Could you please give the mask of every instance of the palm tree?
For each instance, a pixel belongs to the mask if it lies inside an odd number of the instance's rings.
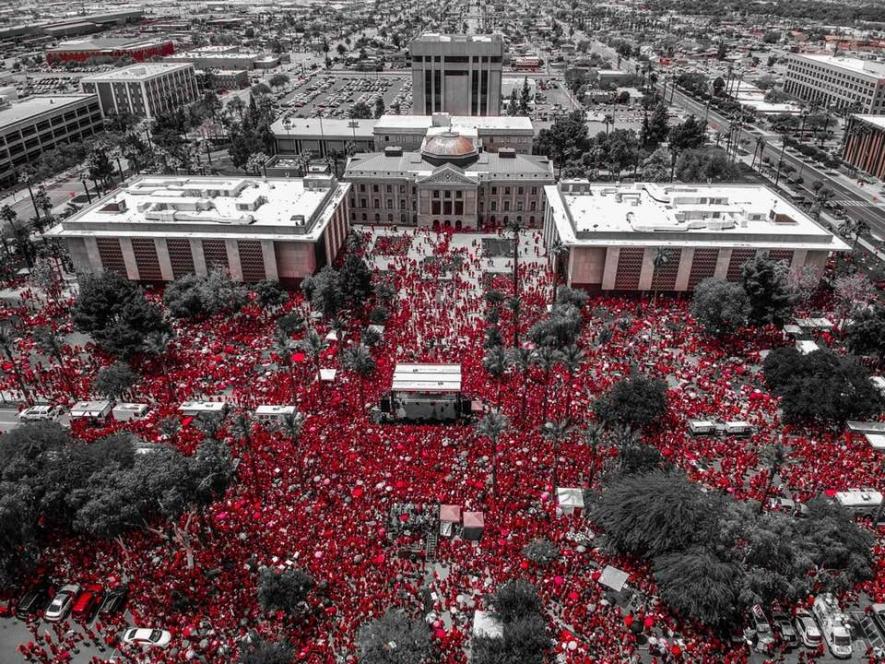
[[[329,345],[314,329],[310,329],[302,340],[298,342],[298,347],[302,349],[311,359],[314,366],[316,379],[319,380],[320,361],[322,354]]]
[[[505,376],[508,366],[506,350],[500,346],[494,346],[487,351],[483,359],[483,365],[485,369],[489,374],[498,384],[498,394],[497,398],[500,402],[500,394],[504,376]]]
[[[786,448],[780,441],[764,448],[760,454],[760,458],[768,465],[768,475],[765,487],[760,501],[759,510],[760,514],[763,512],[769,496],[775,475],[779,473],[781,467],[786,461],[788,456]]]
[[[279,356],[285,368],[291,384],[291,388],[294,392],[296,388],[295,379],[292,369],[292,362],[291,358],[292,342],[288,334],[283,330],[277,327],[274,332],[274,337],[271,349],[273,353]]]
[[[527,396],[528,376],[528,371],[531,364],[531,351],[520,347],[515,347],[508,350],[508,366],[520,372],[522,379],[520,414],[520,422],[525,422]]]
[[[251,459],[250,467],[250,474],[255,495],[259,495],[259,489],[257,469],[257,460],[252,453],[252,422],[250,417],[244,412],[237,412],[233,416],[229,425],[228,430],[233,437],[245,443],[243,451],[248,453]],[[245,453],[241,455],[245,459]]]
[[[360,412],[364,412],[365,408],[364,383],[365,379],[372,375],[376,369],[376,365],[368,348],[362,344],[348,347],[344,352],[342,358],[342,365],[349,371],[359,376]]]
[[[0,325],[0,350],[13,368],[12,370],[24,398],[27,402],[31,402],[31,394],[27,387],[19,370],[16,360],[16,355],[13,349],[15,343],[16,337],[12,330],[6,325]]]
[[[513,278],[513,297],[519,297],[518,279],[519,249],[520,238],[519,234],[523,227],[522,222],[515,219],[509,220],[506,227],[507,230],[513,233],[513,270],[512,274]]]
[[[149,333],[144,340],[144,350],[145,354],[155,357],[158,361],[161,374],[163,378],[163,382],[166,387],[167,395],[170,401],[176,401],[176,396],[173,387],[173,383],[167,370],[166,360],[165,355],[169,345],[173,341],[175,337],[174,333],[168,330],[160,330]]]
[[[279,433],[290,439],[293,445],[298,442],[304,423],[304,416],[297,411],[290,414],[286,412],[283,416],[277,423],[276,428]]]
[[[653,280],[652,287],[654,304],[656,301],[658,290],[654,283],[654,275],[657,274],[660,269],[670,261],[670,253],[668,249],[664,247],[657,247],[655,253],[653,260],[654,271],[653,274]]]
[[[488,438],[492,444],[491,458],[492,464],[492,472],[491,476],[492,484],[492,493],[496,493],[496,483],[498,459],[497,444],[500,437],[509,427],[508,419],[497,411],[493,411],[486,414],[476,425],[475,430],[478,435]]]
[[[18,216],[17,212],[9,205],[5,204],[0,210],[0,218],[7,222],[11,229],[16,242],[16,246],[22,250],[28,268],[33,267],[31,256],[27,242],[27,234],[23,234],[23,230],[15,222]]]
[[[568,247],[563,244],[558,236],[552,242],[547,251],[553,260],[553,275],[554,277],[551,304],[555,304],[556,300],[560,274],[559,265],[559,260],[560,256],[568,254]]]
[[[583,440],[592,453],[591,470],[590,474],[588,478],[587,487],[592,489],[596,474],[598,451],[603,439],[604,429],[603,425],[596,423],[591,423],[589,427],[584,431]]]
[[[521,298],[517,296],[508,298],[507,305],[511,312],[511,316],[513,332],[512,341],[514,347],[519,345],[519,330],[521,306]]]
[[[555,492],[558,485],[558,471],[559,447],[562,441],[567,439],[571,434],[574,428],[569,419],[565,418],[554,422],[548,421],[541,427],[541,436],[553,443],[553,450],[552,485]]]
[[[62,338],[48,325],[37,327],[34,331],[33,336],[38,349],[56,361],[59,371],[70,394],[74,395],[75,391],[74,387],[64,369],[65,363],[62,353],[62,349],[64,345]]]
[[[585,358],[582,350],[575,345],[569,345],[562,349],[559,354],[559,360],[566,370],[568,374],[568,381],[566,389],[566,406],[565,411],[566,417],[570,417],[570,410],[572,402],[572,387],[575,373],[577,372]]]
[[[546,346],[541,346],[534,351],[531,356],[531,364],[540,367],[544,373],[544,377],[543,381],[544,387],[542,401],[542,418],[546,420],[548,408],[548,401],[547,397],[548,393],[550,378],[550,373],[559,359],[559,352]]]

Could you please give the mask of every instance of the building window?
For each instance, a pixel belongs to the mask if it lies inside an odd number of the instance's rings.
[[[377,184],[373,184],[372,187],[373,194],[374,193],[378,193],[379,191],[379,187]]]
[[[440,197],[440,193],[439,190],[434,190],[433,193],[433,198],[437,199]]]
[[[451,199],[452,197],[452,192],[448,190],[447,189],[444,193],[444,198],[447,199]]]

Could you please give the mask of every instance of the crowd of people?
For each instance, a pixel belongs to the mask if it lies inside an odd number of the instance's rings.
[[[237,313],[198,321],[174,320],[175,338],[162,359],[136,358],[136,400],[152,404],[146,420],[75,425],[74,434],[91,441],[123,428],[150,442],[171,444],[190,455],[205,435],[191,418],[179,417],[178,404],[188,399],[224,399],[235,412],[251,413],[259,404],[294,404],[306,419],[298,437],[253,420],[248,436],[236,435],[225,423],[217,434],[241,460],[236,483],[208,510],[209,536],[193,540],[193,567],[181,547],[150,530],[134,531],[121,543],[72,537],[46,545],[40,565],[57,582],[129,583],[131,624],[171,630],[173,646],[139,656],[149,662],[233,661],[242,644],[256,636],[293,643],[299,663],[356,662],[356,630],[394,605],[428,618],[441,663],[466,662],[474,610],[485,607],[487,595],[511,578],[526,578],[537,586],[560,661],[579,664],[637,661],[713,662],[746,662],[747,648],[678,619],[658,599],[647,563],[608,555],[594,545],[594,528],[583,513],[566,514],[557,506],[553,470],[559,487],[598,488],[614,449],[589,445],[581,430],[593,422],[592,401],[634,369],[667,382],[669,407],[664,423],[648,431],[645,439],[694,480],[744,499],[762,499],[767,468],[758,456],[762,446],[783,438],[791,461],[782,471],[784,484],[799,501],[824,491],[879,484],[882,460],[860,436],[781,425],[777,400],[766,391],[760,372],[760,353],[787,342],[778,329],[752,330],[720,342],[704,335],[683,299],[594,296],[583,310],[582,367],[571,377],[563,366],[490,376],[484,369],[485,293],[491,286],[513,296],[508,273],[487,274],[489,259],[478,236],[404,229],[401,240],[373,245],[374,236],[366,231],[366,255],[397,288],[380,342],[371,349],[377,367],[370,377],[353,376],[342,364],[342,349],[359,338],[364,321],[353,315],[341,340],[330,342],[319,365],[338,370],[334,381],[320,381],[309,358],[297,351],[287,360],[274,352],[274,321],[292,309],[309,307],[298,291],[281,307],[265,311],[252,302]],[[491,443],[470,424],[376,424],[368,415],[386,390],[397,362],[460,363],[465,394],[506,415],[510,425],[498,442],[497,480],[491,489]],[[27,333],[16,343],[17,360],[4,363],[4,390],[18,390],[16,373],[44,399],[65,405],[89,396],[97,370],[113,362],[91,344],[63,347],[63,362],[40,356]],[[441,537],[432,555],[414,551],[422,533],[389,518],[403,504],[432,515],[441,503],[485,514],[481,540]],[[530,325],[546,315],[553,285],[539,234],[525,233],[520,246],[518,338],[524,344]],[[81,632],[31,623],[33,639],[19,648],[28,661],[65,662],[84,639],[111,650],[118,644],[123,618],[100,620]],[[300,616],[261,612],[256,595],[258,568],[303,568],[318,582]],[[70,335],[69,302],[49,302],[43,307],[6,308],[0,316],[21,318],[26,330],[43,324]],[[692,437],[686,424],[693,419],[745,420],[755,427],[750,437]],[[627,606],[614,601],[598,579],[606,564],[626,571],[639,600]],[[876,577],[854,591],[885,603],[885,539],[876,543]],[[546,566],[529,561],[522,548],[541,537],[559,547],[559,558]],[[543,422],[569,416],[578,428],[557,446],[539,432]],[[500,324],[505,344],[512,342],[515,315],[505,307]],[[311,324],[325,337],[329,323],[313,317]],[[160,425],[170,417],[182,422],[177,432]],[[148,298],[161,303],[161,291],[148,288]],[[599,342],[599,330],[610,329],[610,339]]]

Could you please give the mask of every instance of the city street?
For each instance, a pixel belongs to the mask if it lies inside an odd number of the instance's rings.
[[[747,141],[746,147],[751,153],[757,138],[761,137],[764,142],[764,153],[775,165],[780,157],[804,177],[803,188],[811,193],[814,182],[820,180],[835,193],[833,200],[842,204],[850,218],[863,220],[869,224],[872,234],[879,239],[885,239],[885,203],[872,201],[876,196],[875,189],[859,187],[843,174],[836,176],[826,175],[818,165],[810,163],[801,157],[781,150],[779,134],[764,131],[756,127],[742,127],[737,138],[738,142]],[[672,95],[673,103],[700,118],[705,116],[705,104],[693,99],[679,90],[673,91],[672,86],[666,86],[666,97],[669,102]],[[708,125],[715,130],[723,129],[726,134],[732,122],[711,108],[707,110]],[[658,88],[664,93],[664,84],[659,83]]]

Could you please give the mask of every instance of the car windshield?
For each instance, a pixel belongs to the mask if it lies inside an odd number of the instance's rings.
[[[162,636],[162,632],[159,630],[152,630],[150,634],[149,639],[154,642],[158,642]]]
[[[851,642],[850,638],[845,635],[834,635],[833,640],[834,644],[838,646],[850,646]]]
[[[767,633],[770,631],[770,627],[768,623],[766,622],[758,622],[757,625],[757,632],[762,633]]]

